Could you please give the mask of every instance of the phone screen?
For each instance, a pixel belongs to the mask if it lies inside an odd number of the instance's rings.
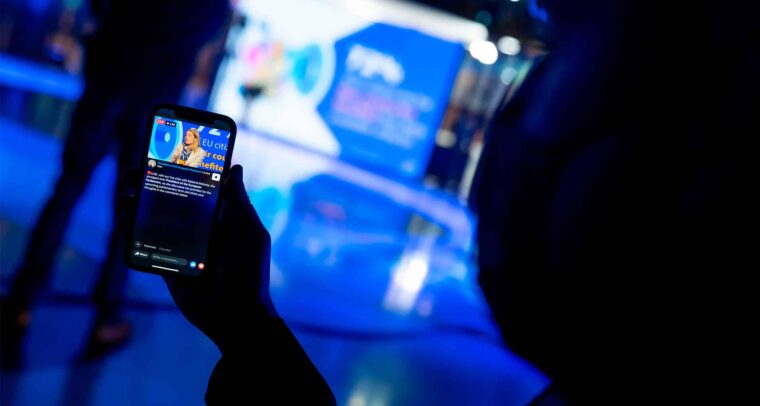
[[[141,188],[138,194],[138,203],[134,229],[128,253],[130,263],[138,269],[161,273],[200,274],[207,266],[211,233],[217,212],[222,179],[228,164],[234,139],[234,124],[226,117],[209,114],[203,122],[193,122],[193,114],[182,114],[180,119],[174,108],[157,109],[152,119],[149,147],[144,162]]]

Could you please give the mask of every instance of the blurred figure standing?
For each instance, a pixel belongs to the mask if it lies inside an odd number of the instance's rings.
[[[209,0],[188,4],[182,0],[128,1],[92,0],[91,10],[98,24],[94,34],[85,39],[84,91],[75,109],[63,150],[62,167],[52,195],[45,205],[30,236],[23,260],[13,281],[10,293],[2,302],[3,364],[18,362],[18,345],[30,320],[30,310],[37,292],[47,283],[73,209],[84,191],[97,164],[109,153],[118,156],[118,175],[127,167],[139,165],[149,110],[155,103],[176,101],[192,72],[198,48],[220,32],[229,13],[229,5],[227,0]],[[102,265],[94,296],[98,310],[88,350],[92,355],[106,352],[128,339],[132,327],[120,315],[128,271],[122,259],[123,230],[118,230],[122,222],[115,213],[114,227],[109,244],[107,257]],[[117,185],[116,193],[122,193],[121,186]]]

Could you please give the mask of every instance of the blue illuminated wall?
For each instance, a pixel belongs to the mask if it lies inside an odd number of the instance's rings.
[[[412,30],[384,24],[373,24],[334,43],[336,64],[332,85],[317,109],[340,144],[340,157],[347,161],[404,176],[415,177],[422,174],[427,164],[439,126],[449,98],[449,94],[463,55],[463,46]]]
[[[313,2],[298,0],[280,0],[276,2],[243,2],[240,11],[251,21],[230,36],[230,50],[220,68],[211,99],[211,109],[232,117],[241,127],[262,135],[281,139],[390,177],[419,180],[426,169],[454,82],[464,56],[464,46],[460,43],[430,35],[424,29],[386,21],[371,20],[355,15],[351,7],[338,6],[332,2]],[[293,16],[292,9],[299,9],[299,16]]]

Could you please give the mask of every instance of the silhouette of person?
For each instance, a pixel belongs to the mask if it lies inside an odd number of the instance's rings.
[[[197,49],[219,31],[230,11],[226,0],[211,0],[193,3],[192,7],[180,0],[155,2],[143,0],[125,2],[117,1],[93,0],[91,9],[98,22],[98,29],[85,42],[87,53],[84,69],[84,91],[76,106],[63,150],[61,171],[53,192],[44,207],[31,233],[23,259],[12,282],[10,293],[3,301],[3,365],[11,365],[19,361],[17,347],[30,320],[30,308],[38,291],[47,283],[73,209],[84,191],[97,164],[108,154],[117,154],[119,174],[125,167],[134,167],[140,162],[149,110],[157,102],[170,102],[178,99],[185,83],[191,74]],[[123,319],[121,312],[127,273],[122,253],[124,231],[118,229],[123,222],[115,213],[113,230],[94,294],[97,310],[89,348],[93,355],[107,351],[126,341],[131,331],[130,324]],[[117,194],[125,192],[117,188]]]
[[[757,91],[757,59],[749,44],[753,23],[729,7],[709,11],[690,7],[684,19],[684,5],[660,7],[655,11],[640,1],[548,1],[547,6],[557,41],[508,104],[494,119],[478,172],[474,206],[478,209],[479,283],[508,346],[547,374],[553,385],[536,403],[604,404],[703,403],[711,393],[723,400],[739,391],[721,381],[732,369],[726,361],[747,351],[736,338],[746,322],[729,323],[721,318],[742,314],[742,306],[727,304],[742,298],[738,276],[741,241],[735,228],[744,218],[737,199],[735,149],[743,142],[737,137],[751,127],[751,93]],[[694,86],[703,55],[732,55],[709,74],[723,79],[708,88]],[[734,292],[725,302],[720,292]]]

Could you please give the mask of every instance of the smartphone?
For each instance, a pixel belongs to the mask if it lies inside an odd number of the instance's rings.
[[[137,206],[135,222],[127,248],[127,262],[133,269],[153,273],[164,274],[199,275],[212,266],[214,259],[209,257],[209,248],[213,228],[221,205],[220,192],[225,175],[229,170],[236,134],[236,125],[232,119],[222,115],[175,105],[161,104],[152,109],[147,134],[146,150],[143,155],[141,184],[136,194]]]

